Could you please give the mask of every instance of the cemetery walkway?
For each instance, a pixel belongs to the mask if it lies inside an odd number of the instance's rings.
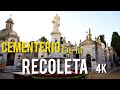
[[[89,73],[86,77],[86,79],[120,79],[120,66],[119,66],[115,68],[114,69],[109,71],[109,72],[105,74],[99,73]]]

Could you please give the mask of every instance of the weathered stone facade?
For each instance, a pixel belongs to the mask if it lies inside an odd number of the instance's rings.
[[[0,61],[4,60],[5,66],[16,66],[18,61],[19,55],[19,53],[6,53],[8,52],[4,53],[2,51],[2,42],[18,42],[19,40],[19,36],[18,35],[13,29],[14,22],[13,21],[11,18],[11,16],[6,22],[6,26],[4,30],[3,28],[0,32],[0,57],[1,57]],[[7,45],[6,48],[8,47]]]

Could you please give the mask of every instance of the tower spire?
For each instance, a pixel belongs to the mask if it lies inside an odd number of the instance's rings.
[[[90,28],[89,27],[88,39],[91,40],[92,40],[91,36],[92,36]]]
[[[91,34],[91,31],[89,27],[89,34]]]
[[[13,29],[13,25],[14,23],[11,17],[12,15],[10,13],[10,17],[11,18],[7,19],[6,23],[6,27],[4,28],[11,30]]]

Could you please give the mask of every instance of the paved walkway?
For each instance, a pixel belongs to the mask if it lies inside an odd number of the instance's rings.
[[[89,79],[120,79],[120,66],[116,68],[115,68],[107,73],[105,74],[99,73],[101,74],[97,73],[90,73],[89,76],[88,74],[86,78]]]
[[[0,79],[13,79],[13,74],[9,72],[9,73],[0,72]]]
[[[107,74],[106,74],[102,77],[99,79],[120,79],[120,67],[117,67],[116,69],[112,71]]]
[[[110,72],[106,74],[92,73],[87,76],[87,79],[120,79],[120,66],[116,68],[110,71]],[[0,72],[0,79],[13,79],[13,74],[9,72],[10,73]]]

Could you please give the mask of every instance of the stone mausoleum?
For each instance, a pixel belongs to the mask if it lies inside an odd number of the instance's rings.
[[[11,17],[6,21],[6,25],[5,28],[0,31],[0,66],[3,62],[4,63],[5,67],[10,66],[18,67],[19,60],[22,60],[22,58],[30,58],[28,57],[40,59],[43,58],[54,58],[59,57],[63,59],[68,58],[72,59],[75,58],[82,59],[82,58],[86,59],[87,67],[88,65],[89,70],[95,70],[97,66],[97,64],[105,64],[107,65],[107,69],[111,69],[114,65],[114,60],[113,55],[116,53],[113,50],[113,48],[108,46],[109,45],[105,46],[105,44],[101,42],[100,37],[95,38],[95,40],[92,39],[92,34],[90,28],[89,29],[88,36],[87,34],[86,40],[85,40],[78,45],[76,44],[77,43],[73,44],[69,41],[67,43],[65,38],[63,38],[63,44],[62,42],[61,46],[65,46],[72,49],[74,53],[73,54],[65,53],[67,54],[57,53],[50,53],[48,54],[47,52],[43,53],[39,52],[35,53],[6,53],[8,52],[4,53],[2,52],[1,47],[2,42],[11,42],[9,41],[15,42],[19,42],[20,40],[19,36],[18,35],[13,29],[14,22],[13,21]],[[60,39],[62,34],[59,29],[60,25],[60,18],[57,13],[55,17],[54,15],[54,18],[52,22],[53,24],[53,30],[50,35],[51,35],[51,41],[54,42],[60,42]],[[82,54],[79,54],[81,55],[75,53],[76,47],[81,47],[83,50]],[[38,39],[39,42],[41,42],[41,39]],[[77,38],[82,38],[80,37],[79,37]],[[25,57],[22,57],[23,56]]]

